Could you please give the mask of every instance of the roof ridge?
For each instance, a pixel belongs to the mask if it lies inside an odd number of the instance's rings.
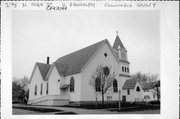
[[[56,63],[63,65],[61,66],[59,66],[58,70],[59,70],[60,74],[68,75],[81,72],[81,70],[83,67],[89,60],[93,55],[99,48],[103,43],[107,41],[107,39],[105,39],[93,44],[81,49],[68,54],[57,59],[54,63]],[[69,66],[68,67],[68,68],[65,66],[62,66],[65,65]],[[57,67],[58,67],[58,66],[55,66]]]
[[[72,52],[63,56],[62,56],[55,61],[57,63],[56,61],[61,58],[65,57],[74,53],[82,50],[93,46],[102,42],[106,41],[108,39],[103,39],[105,40],[102,40],[93,44],[80,49]]]
[[[52,64],[50,64],[40,62],[35,62],[38,64],[50,65]]]

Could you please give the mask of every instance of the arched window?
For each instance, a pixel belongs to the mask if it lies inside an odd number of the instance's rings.
[[[114,92],[118,92],[118,88],[117,81],[116,78],[113,82],[113,88]]]
[[[124,67],[122,67],[122,72],[124,72]]]
[[[43,88],[43,84],[41,82],[41,89],[40,94],[42,95]]]
[[[107,66],[103,68],[104,75],[107,76],[109,75],[110,71],[108,67]]]
[[[37,85],[35,85],[35,90],[34,95],[37,95]]]
[[[100,88],[101,82],[101,80],[98,76],[95,80],[95,86],[96,92],[102,91],[101,90],[101,86]]]
[[[46,94],[48,94],[49,84],[47,81],[46,88]]]
[[[74,79],[75,78],[71,77],[70,82],[70,92],[74,92]]]
[[[140,91],[139,85],[136,89],[137,92],[141,92]]]

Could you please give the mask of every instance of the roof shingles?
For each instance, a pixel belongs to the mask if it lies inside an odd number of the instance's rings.
[[[146,82],[142,83],[142,88],[145,90],[149,89],[153,89],[157,83],[158,82]]]
[[[41,75],[43,78],[44,80],[51,66],[50,64],[38,63],[37,64],[37,65],[40,71]]]
[[[134,89],[136,84],[138,81],[137,79],[129,79],[127,80],[126,80],[123,86],[123,90],[128,89]],[[146,82],[142,83],[138,82],[141,84],[143,90],[152,89],[156,86],[157,82]]]
[[[137,81],[136,79],[129,79],[127,80],[126,80],[123,86],[123,90],[128,89],[134,89],[135,86]]]
[[[94,44],[82,49],[69,54],[65,56],[61,57],[55,61],[55,65],[60,75],[69,75],[79,73],[83,67],[89,60],[94,54],[98,49],[106,40],[104,40],[99,42],[95,44]]]
[[[113,45],[113,49],[114,49],[118,50],[118,46],[119,46],[123,49],[125,49],[125,48],[118,35],[117,34],[115,41]]]

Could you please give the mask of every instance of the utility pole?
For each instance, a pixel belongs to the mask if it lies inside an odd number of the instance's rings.
[[[97,93],[96,95],[96,110],[97,108]]]
[[[121,90],[119,90],[119,111],[120,113],[121,105]]]

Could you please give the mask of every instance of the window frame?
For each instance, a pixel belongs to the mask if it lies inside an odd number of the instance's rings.
[[[41,82],[41,88],[40,93],[42,96],[43,90],[43,84]]]
[[[145,89],[144,92],[149,92],[149,89]]]
[[[35,97],[37,94],[37,84],[35,86],[34,93]]]
[[[74,92],[75,82],[74,77],[71,77],[70,82],[70,92]]]
[[[116,79],[114,79],[113,84],[113,91],[114,93],[118,93],[118,83]]]
[[[130,95],[130,89],[127,89],[127,95]]]
[[[48,89],[49,91],[49,82],[47,82],[46,87],[46,93],[47,95],[49,93]]]
[[[127,71],[129,74],[129,67],[127,67]]]
[[[95,90],[96,92],[100,92],[101,90],[101,80],[98,76],[95,80]]]

